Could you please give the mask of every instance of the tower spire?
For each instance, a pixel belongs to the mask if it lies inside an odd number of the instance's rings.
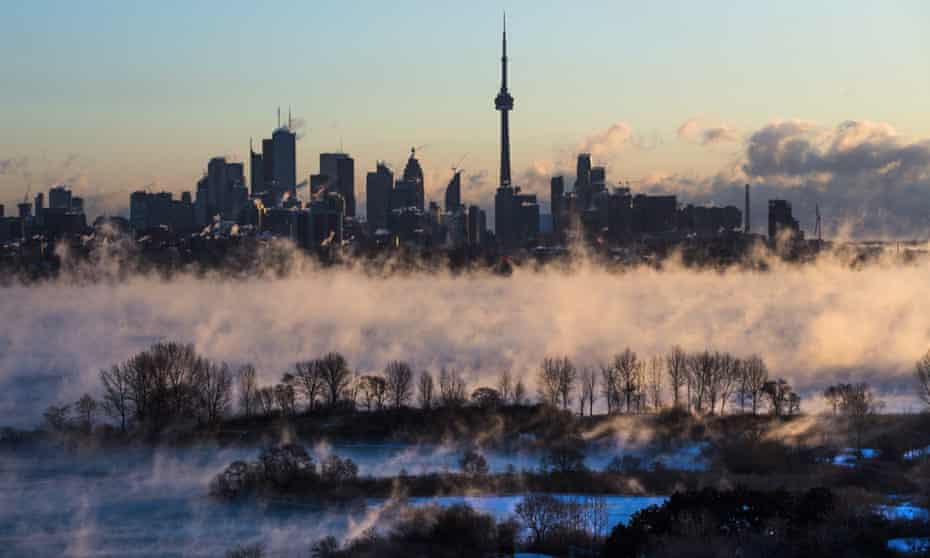
[[[513,107],[514,100],[508,91],[507,76],[507,61],[506,14],[504,11],[503,18],[502,49],[501,66],[501,88],[495,99],[495,107],[501,114],[501,133],[500,186],[510,186],[511,180],[509,131],[509,112]]]

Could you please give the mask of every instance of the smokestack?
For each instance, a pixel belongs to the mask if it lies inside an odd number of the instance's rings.
[[[746,183],[745,188],[745,197],[744,220],[744,233],[749,234],[751,230],[750,211],[750,185]]]

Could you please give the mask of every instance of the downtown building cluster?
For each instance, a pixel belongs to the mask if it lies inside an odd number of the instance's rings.
[[[593,164],[590,153],[579,153],[573,187],[567,190],[565,176],[553,176],[550,183],[550,214],[542,214],[536,194],[524,191],[511,180],[510,115],[515,103],[508,86],[506,19],[502,36],[501,85],[493,103],[500,116],[500,173],[493,203],[493,230],[489,230],[485,210],[462,199],[462,170],[454,168],[442,204],[427,200],[423,170],[413,148],[400,175],[382,161],[365,176],[366,220],[360,220],[356,205],[355,161],[347,152],[319,153],[319,172],[297,181],[297,137],[290,114],[284,124],[278,111],[278,122],[270,137],[260,140],[258,151],[250,139],[247,180],[245,164],[211,157],[194,191],[183,191],[177,199],[171,192],[135,191],[130,196],[128,223],[118,218],[106,220],[132,231],[136,238],[168,245],[189,238],[243,236],[288,238],[304,249],[352,247],[383,249],[403,246],[427,249],[469,250],[473,254],[489,252],[546,251],[579,240],[607,247],[633,243],[675,243],[689,240],[744,239],[751,234],[748,184],[744,212],[734,206],[701,206],[680,204],[676,196],[635,193],[621,182],[611,188],[605,166]],[[42,193],[35,197],[35,211],[25,199],[15,216],[5,217],[0,205],[0,243],[38,236],[48,238],[89,233],[81,200],[61,185],[49,191],[49,205],[45,208]],[[768,240],[778,237],[803,238],[800,227],[787,200],[769,200]]]

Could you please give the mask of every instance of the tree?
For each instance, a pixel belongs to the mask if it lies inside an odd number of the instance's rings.
[[[515,511],[525,527],[531,531],[534,545],[542,544],[559,526],[562,518],[561,502],[553,496],[546,494],[532,494],[525,497],[516,507]]]
[[[400,361],[392,361],[385,367],[384,374],[387,390],[387,396],[389,400],[394,408],[399,408],[405,405],[413,395],[413,371],[408,363]]]
[[[640,363],[636,353],[627,348],[621,353],[615,356],[613,363],[613,367],[616,372],[616,380],[618,384],[618,390],[624,399],[626,408],[624,412],[629,413],[633,410],[636,395],[640,389],[641,370]]]
[[[590,367],[586,367],[582,369],[580,377],[581,388],[580,407],[580,414],[584,416],[584,410],[586,403],[588,406],[588,415],[593,417],[593,406],[597,397],[597,375],[594,369]]]
[[[693,407],[698,414],[702,414],[705,408],[705,404],[708,399],[708,391],[711,389],[717,369],[717,361],[714,355],[706,351],[694,354],[688,356],[687,363],[689,382],[689,389]]]
[[[917,394],[927,407],[930,407],[930,350],[916,362],[915,371]]]
[[[232,373],[226,363],[218,364],[208,363],[201,369],[198,381],[197,400],[202,422],[213,425],[217,423],[226,414],[231,400],[232,380]]]
[[[466,402],[466,384],[464,380],[456,369],[446,369],[444,366],[440,371],[439,379],[440,395],[440,401],[443,406],[452,407],[460,406]]]
[[[382,409],[385,400],[387,389],[387,384],[384,378],[379,376],[369,375],[360,378],[360,391],[364,399],[368,411],[371,411],[373,406],[377,409]]]
[[[498,380],[497,391],[499,392],[501,399],[504,404],[513,403],[513,398],[514,388],[512,376],[510,369],[506,369],[502,371]]]
[[[128,426],[128,421],[134,413],[131,407],[130,389],[128,379],[123,368],[119,366],[114,366],[107,370],[101,370],[100,375],[104,390],[102,408],[105,414],[119,422],[121,430],[125,432]]]
[[[240,367],[237,373],[240,408],[246,417],[251,417],[255,410],[258,385],[257,384],[257,376],[255,368],[251,364],[247,364]]]
[[[861,383],[852,385],[847,384],[840,387],[841,393],[841,399],[840,410],[847,420],[849,431],[857,453],[861,457],[863,436],[873,418],[883,407],[883,403],[879,401],[868,384]]]
[[[647,394],[652,408],[655,412],[659,412],[662,406],[663,378],[664,374],[662,357],[655,356],[650,359],[646,376],[648,389]]]
[[[297,394],[305,401],[308,410],[313,410],[317,402],[323,395],[327,387],[324,378],[324,366],[321,359],[298,362],[294,365],[293,383]]]
[[[677,408],[681,406],[681,388],[685,386],[688,382],[687,355],[681,347],[675,345],[666,357],[666,371],[668,376],[673,398],[673,405]]]
[[[540,398],[545,402],[553,406],[558,407],[560,403],[563,409],[568,409],[571,401],[571,396],[577,376],[577,370],[568,357],[545,358],[540,368]]]
[[[316,361],[316,366],[320,366],[320,372],[325,388],[325,394],[327,398],[327,405],[334,406],[340,400],[351,379],[351,372],[347,365],[346,359],[339,353],[335,352],[331,352]]]
[[[840,404],[842,400],[841,386],[837,385],[831,385],[824,389],[823,396],[831,406],[833,415],[836,416]]]
[[[793,392],[791,386],[783,379],[770,380],[765,383],[762,389],[762,393],[768,400],[774,416],[780,416],[784,415],[787,406],[790,400],[790,394]]]
[[[434,382],[433,377],[429,371],[423,370],[420,375],[420,378],[418,384],[418,397],[421,408],[425,409],[429,409],[432,407],[434,398]]]
[[[70,405],[50,405],[43,414],[44,421],[50,429],[56,431],[62,431],[67,429],[71,419],[71,410]]]
[[[741,399],[741,407],[743,407],[745,402],[745,397],[751,399],[752,405],[752,414],[756,416],[758,408],[758,404],[763,395],[763,389],[768,380],[768,371],[764,361],[759,355],[754,355],[743,361],[740,371],[740,386],[739,391]]]
[[[98,407],[97,402],[88,394],[84,394],[75,404],[75,409],[77,418],[81,427],[85,432],[90,433],[93,427],[93,423]]]
[[[620,407],[620,402],[619,391],[617,387],[617,374],[616,370],[612,364],[600,365],[602,391],[607,407],[607,413],[610,414]]]
[[[292,381],[288,381],[290,375],[286,374],[283,381],[275,385],[272,391],[275,405],[282,415],[293,415],[296,411],[296,393]]]
[[[483,476],[487,474],[489,470],[487,462],[483,455],[472,449],[465,451],[459,460],[459,465],[463,473],[470,476]]]
[[[472,392],[471,399],[474,404],[480,407],[486,408],[495,407],[501,404],[501,398],[498,391],[489,387],[478,387]]]
[[[527,401],[527,391],[524,384],[522,380],[518,380],[514,386],[513,396],[512,401],[514,405],[525,405]]]
[[[275,391],[273,387],[267,386],[258,389],[256,393],[257,395],[256,399],[258,408],[262,415],[266,416],[271,414],[275,411],[276,405]]]

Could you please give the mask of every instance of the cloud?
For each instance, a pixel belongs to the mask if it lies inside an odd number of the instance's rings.
[[[590,153],[595,157],[599,157],[603,158],[611,155],[633,139],[633,130],[629,125],[623,122],[619,122],[612,125],[605,130],[595,133],[584,138],[578,145],[578,151]]]
[[[687,141],[695,143],[699,143],[704,146],[725,143],[733,143],[739,141],[739,136],[736,130],[725,124],[710,126],[703,124],[699,118],[691,118],[680,126],[677,131],[678,138]]]

